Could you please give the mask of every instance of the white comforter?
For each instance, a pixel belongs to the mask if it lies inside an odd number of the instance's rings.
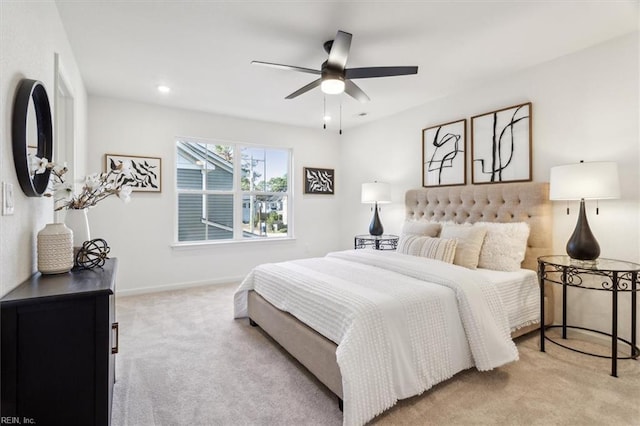
[[[473,364],[480,370],[489,370],[518,359],[518,352],[511,338],[507,317],[495,288],[474,271],[437,261],[390,252],[366,250],[331,253],[323,258],[309,259],[258,266],[248,275],[235,294],[235,318],[247,317],[247,292],[253,289],[279,309],[290,313],[338,345],[336,354],[342,377],[344,404],[343,424],[348,426],[363,424],[395,404],[397,400],[419,394]]]

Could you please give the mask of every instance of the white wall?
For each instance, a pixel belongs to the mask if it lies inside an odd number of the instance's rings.
[[[5,294],[36,271],[36,234],[45,224],[53,221],[52,199],[27,197],[21,191],[15,171],[11,146],[11,119],[15,92],[19,81],[23,78],[40,80],[46,87],[53,113],[54,106],[54,53],[58,52],[64,66],[65,74],[72,88],[75,99],[75,135],[79,155],[83,156],[86,131],[86,93],[76,64],[54,2],[10,2],[0,1],[0,142],[0,181],[13,184],[15,199],[15,213],[11,216],[0,216],[0,295]]]
[[[89,173],[104,170],[104,153],[162,157],[162,193],[133,193],[130,204],[123,204],[115,197],[103,201],[89,212],[92,238],[103,237],[111,247],[111,256],[119,258],[120,266],[118,284],[120,294],[240,280],[253,267],[261,263],[323,255],[337,247],[340,221],[338,196],[302,195],[302,166],[337,168],[340,138],[333,132],[292,127],[138,103],[101,97],[89,97],[89,144],[87,168]],[[258,241],[221,244],[187,249],[170,247],[174,241],[176,213],[175,172],[175,136],[184,136],[287,147],[293,148],[294,166],[291,182],[294,186],[294,213],[295,241]],[[336,170],[337,195],[343,190],[341,171]]]
[[[377,180],[391,183],[393,204],[383,206],[381,217],[386,232],[399,233],[404,219],[404,191],[421,186],[421,129],[528,101],[533,102],[533,181],[548,181],[550,167],[580,161],[610,160],[618,163],[621,176],[622,200],[600,201],[600,215],[595,216],[595,204],[588,203],[588,215],[591,227],[601,246],[601,256],[640,262],[639,240],[640,234],[639,116],[639,94],[638,33],[634,33],[526,70],[475,89],[444,98],[386,119],[345,132],[340,169],[343,175],[344,198],[341,246],[348,247],[354,234],[366,232],[371,216],[368,206],[360,204],[360,184]],[[602,292],[581,292],[570,301],[569,321],[589,327],[607,330],[610,325],[610,298]],[[557,202],[554,206],[554,253],[563,254],[565,245],[575,225],[578,211],[577,203],[573,203],[570,216],[565,215],[565,203]],[[621,330],[627,334],[630,329],[627,300],[621,303]]]

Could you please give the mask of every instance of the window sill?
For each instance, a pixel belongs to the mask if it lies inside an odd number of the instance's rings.
[[[186,250],[225,246],[236,245],[259,244],[276,244],[291,243],[296,241],[296,237],[284,237],[282,238],[270,238],[258,239],[236,240],[214,241],[204,241],[182,242],[176,242],[171,244],[170,247],[174,250]]]

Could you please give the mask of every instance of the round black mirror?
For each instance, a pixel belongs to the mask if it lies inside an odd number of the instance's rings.
[[[24,193],[28,196],[41,196],[47,188],[49,181],[50,173],[49,169],[42,173],[33,173],[31,169],[31,161],[30,154],[51,161],[53,156],[52,124],[50,104],[46,91],[42,83],[36,80],[22,79],[18,86],[14,103],[12,123],[12,147],[15,166],[19,183]]]

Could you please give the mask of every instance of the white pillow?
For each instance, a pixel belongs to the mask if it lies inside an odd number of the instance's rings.
[[[487,232],[480,253],[479,258],[478,267],[488,269],[503,271],[516,271],[521,269],[521,264],[524,259],[530,230],[529,225],[524,222],[500,223],[476,222],[473,226],[483,227]]]
[[[481,226],[473,226],[470,224],[465,224],[461,225],[444,223],[441,233],[440,238],[457,239],[457,246],[453,263],[470,269],[476,269],[478,265],[479,257],[483,241],[487,230]]]
[[[399,239],[397,247],[397,252],[405,254],[439,260],[448,263],[453,263],[457,244],[456,240],[435,238],[422,236],[403,234]]]
[[[422,221],[413,221],[407,220],[404,224],[402,230],[402,234],[416,235],[423,236],[433,237],[437,237],[441,229],[441,224],[436,222]]]

